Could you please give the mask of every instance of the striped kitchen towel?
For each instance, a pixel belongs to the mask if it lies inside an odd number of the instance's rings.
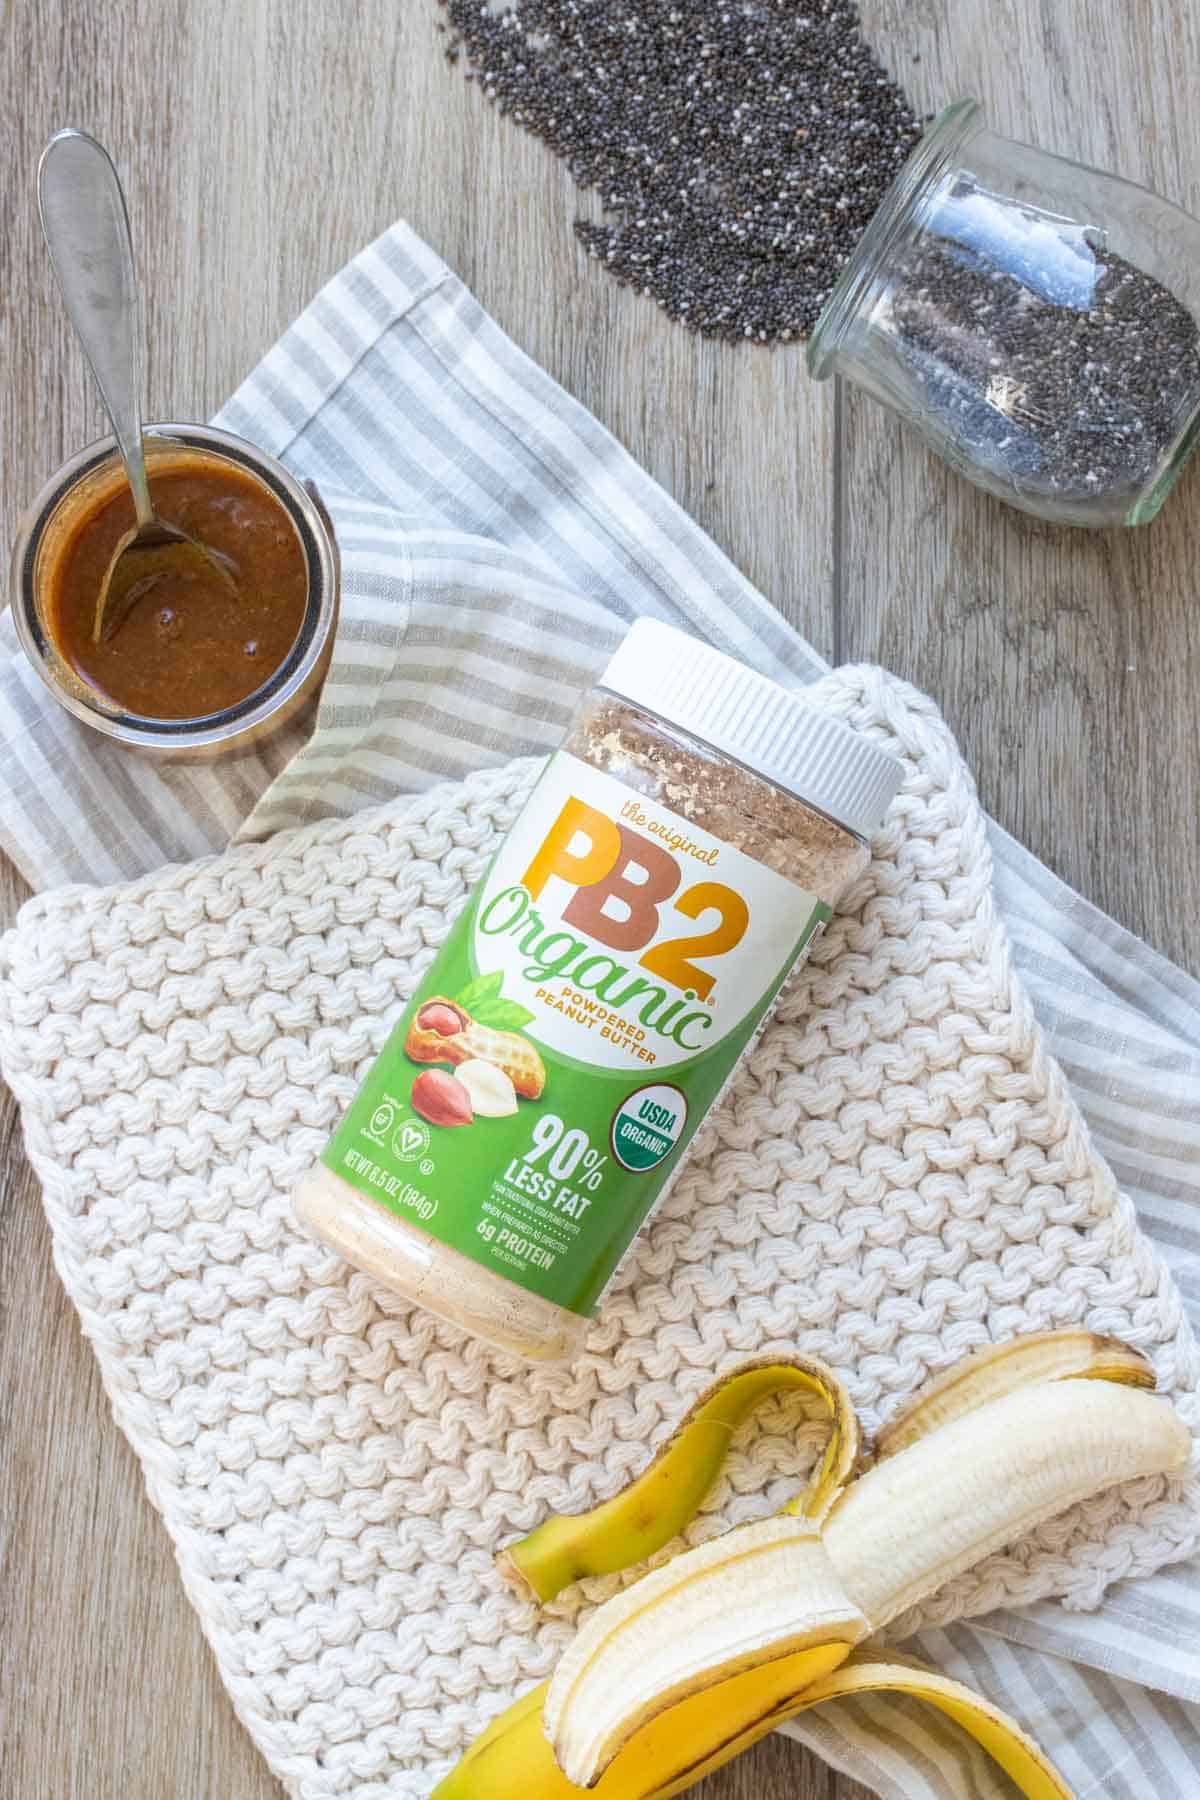
[[[345,593],[337,650],[316,721],[231,764],[164,768],[123,755],[51,704],[17,650],[9,617],[0,618],[0,842],[36,888],[73,881],[106,882],[363,805],[557,744],[576,698],[635,616],[667,618],[790,685],[822,674],[824,663],[591,417],[513,345],[431,250],[399,225],[354,259],[319,295],[218,416],[217,422],[259,443],[319,486],[338,527]],[[1094,1135],[1200,1321],[1200,986],[1074,894],[997,827],[993,833],[999,898],[1025,984]],[[1200,1791],[1200,1570],[1184,1566],[1112,1591],[1099,1612],[1078,1614],[1049,1603],[924,1635],[912,1647],[1020,1716],[1085,1800],[1193,1800]],[[834,1763],[895,1800],[950,1800],[1012,1792],[955,1727],[899,1699],[844,1702],[787,1728]]]

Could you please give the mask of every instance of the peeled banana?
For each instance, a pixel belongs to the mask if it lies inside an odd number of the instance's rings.
[[[802,1707],[878,1686],[916,1693],[965,1725],[1033,1800],[1070,1800],[1066,1786],[1016,1724],[971,1692],[899,1656],[873,1654],[862,1642],[939,1586],[1083,1497],[1134,1477],[1183,1469],[1191,1454],[1191,1436],[1167,1402],[1143,1390],[1154,1382],[1147,1363],[1124,1346],[1080,1331],[1043,1335],[975,1355],[928,1385],[880,1437],[873,1465],[857,1475],[858,1437],[847,1397],[831,1371],[805,1359],[752,1364],[727,1377],[695,1405],[668,1446],[621,1494],[576,1519],[550,1519],[508,1552],[513,1565],[539,1594],[552,1595],[576,1575],[620,1569],[661,1548],[685,1526],[715,1478],[732,1431],[765,1394],[796,1385],[819,1394],[831,1420],[830,1445],[806,1491],[780,1513],[680,1553],[602,1605],[585,1621],[545,1689],[526,1696],[484,1732],[437,1792],[437,1800],[561,1800],[590,1787],[601,1800],[667,1800]]]

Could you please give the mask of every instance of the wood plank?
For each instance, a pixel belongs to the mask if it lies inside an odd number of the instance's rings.
[[[0,178],[5,234],[0,333],[7,347],[0,508],[6,542],[35,488],[64,455],[103,430],[100,408],[62,312],[37,232],[31,180],[41,142],[64,122],[92,129],[114,152],[128,185],[147,304],[148,418],[203,418],[214,410],[325,278],[400,212],[448,259],[508,331],[606,423],[823,650],[832,648],[832,394],[808,391],[799,354],[734,353],[690,339],[644,299],[619,290],[581,253],[569,230],[575,201],[569,179],[549,155],[488,107],[477,90],[444,68],[433,0],[363,0],[349,13],[316,0],[256,0],[232,12],[216,0],[126,0],[118,7],[52,0],[9,26],[0,43],[0,103],[9,126]],[[161,1800],[263,1800],[279,1791],[236,1720],[175,1574],[166,1537],[145,1500],[133,1457],[111,1421],[90,1354],[51,1268],[46,1230],[8,1097],[0,1111],[0,1359],[4,1421],[0,1506],[9,1538],[0,1589],[0,1675],[10,1711],[0,1788],[25,1800]],[[858,1791],[782,1740],[761,1747],[699,1790],[710,1800],[845,1800]],[[9,918],[20,886],[5,872],[0,903]]]
[[[1195,604],[1194,533],[1200,498],[1200,470],[1194,464],[1150,527],[1099,533],[1054,529],[995,502],[953,475],[871,400],[846,390],[841,396],[843,454],[839,543],[841,656],[878,660],[938,697],[975,770],[985,806],[1044,861],[1108,912],[1192,971],[1200,970],[1196,894],[1200,887],[1200,760],[1195,751],[1195,683],[1200,661],[1200,611]],[[1191,119],[1200,65],[1200,16],[1183,3],[1096,6],[1089,0],[866,0],[864,21],[920,104],[931,108],[961,94],[977,94],[996,129],[1141,180],[1200,214],[1200,150]]]

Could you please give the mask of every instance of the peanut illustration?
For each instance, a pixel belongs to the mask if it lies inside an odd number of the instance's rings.
[[[467,1017],[450,1002],[434,1001],[421,1008],[417,1018],[417,1025],[421,1029],[435,1032],[440,1038],[446,1038],[459,1034],[468,1022]]]
[[[506,1075],[518,1097],[530,1100],[540,1099],[546,1084],[546,1069],[534,1043],[520,1032],[480,1025],[461,1005],[443,995],[432,995],[419,1006],[409,1026],[404,1045],[405,1054],[414,1062],[428,1064],[447,1064],[457,1069],[468,1061],[481,1061],[492,1065]]]
[[[455,1076],[441,1070],[429,1069],[417,1075],[411,1091],[411,1103],[415,1111],[430,1124],[441,1127],[454,1127],[468,1125],[474,1120],[471,1096],[466,1086]]]

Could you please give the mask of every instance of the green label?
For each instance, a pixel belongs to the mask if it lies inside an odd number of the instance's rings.
[[[323,1156],[327,1166],[355,1187],[496,1274],[577,1313],[588,1315],[796,961],[830,912],[824,904],[774,871],[588,764],[562,752],[551,763],[396,1027]]]

